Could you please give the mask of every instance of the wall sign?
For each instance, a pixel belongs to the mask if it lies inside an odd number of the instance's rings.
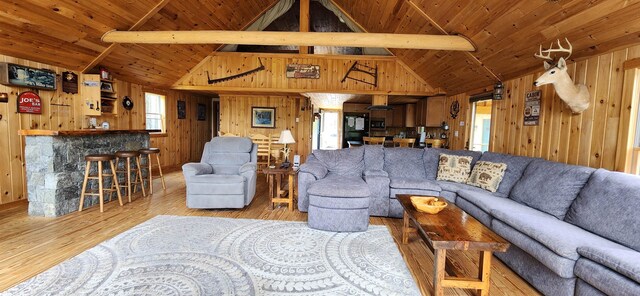
[[[178,120],[179,119],[186,119],[186,101],[178,100],[177,103]]]
[[[56,90],[56,72],[46,69],[38,69],[20,65],[8,63],[0,63],[0,83],[3,84],[50,90]]]
[[[319,65],[297,64],[288,64],[286,70],[286,78],[305,78],[320,79],[320,69]]]
[[[197,107],[197,120],[200,121],[205,121],[206,119],[206,105],[202,104],[198,104]]]
[[[68,71],[69,72],[63,72],[62,75],[62,86],[63,92],[73,94],[77,94],[78,92],[78,75],[72,72]]]
[[[17,99],[18,103],[17,108],[18,106],[18,113],[42,114],[42,106],[41,99],[38,94],[32,91],[26,91],[19,94]]]
[[[526,93],[525,97],[524,120],[524,126],[534,126],[539,125],[540,110],[541,96],[541,90],[537,90],[535,91],[531,91]]]

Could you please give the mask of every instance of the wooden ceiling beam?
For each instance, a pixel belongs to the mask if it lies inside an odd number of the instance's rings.
[[[442,35],[406,34],[372,33],[318,32],[296,32],[238,31],[201,30],[197,31],[111,31],[104,34],[102,38],[103,42],[122,43],[153,44],[227,44],[250,45],[278,45],[301,46],[334,46],[357,47],[376,47],[437,50],[460,51],[474,51],[475,47],[467,38],[459,36]]]
[[[143,26],[149,19],[155,15],[172,0],[162,0],[150,10],[141,18],[133,25],[127,30],[129,31],[136,30]],[[104,50],[83,69],[82,72],[86,73],[92,69],[105,59],[118,45],[113,43]]]
[[[309,32],[310,20],[310,13],[309,8],[310,4],[310,0],[300,0],[300,6],[299,27],[299,31],[302,32]],[[299,49],[299,53],[302,54],[308,54],[309,52],[309,47],[307,46],[300,46]]]
[[[411,8],[415,10],[421,15],[431,24],[438,30],[444,34],[449,35],[449,33],[432,18],[423,10],[412,0],[405,0],[405,2],[409,4]],[[490,69],[484,65],[485,64],[470,52],[466,52],[467,56],[468,56],[483,69],[497,81],[501,81],[502,79]]]

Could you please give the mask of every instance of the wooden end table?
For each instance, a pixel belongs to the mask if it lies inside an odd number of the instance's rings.
[[[280,203],[284,203],[288,205],[288,210],[294,210],[295,194],[295,178],[297,175],[297,170],[295,170],[291,167],[287,168],[267,168],[263,169],[263,173],[267,176],[269,184],[269,195],[272,205],[272,209],[275,208],[275,204]],[[283,185],[283,176],[288,176],[288,182]]]
[[[448,287],[479,290],[479,295],[489,295],[490,281],[489,283],[492,252],[505,252],[511,244],[468,214],[460,209],[450,201],[447,207],[437,214],[430,214],[419,212],[413,206],[410,199],[411,195],[397,195],[397,199],[404,208],[402,243],[407,244],[411,233],[417,232],[434,254],[434,295],[443,295],[443,288]],[[480,251],[478,278],[461,277],[446,256],[447,250]]]

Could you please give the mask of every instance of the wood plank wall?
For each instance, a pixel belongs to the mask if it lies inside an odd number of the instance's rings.
[[[0,205],[26,199],[26,186],[24,178],[24,139],[16,133],[19,129],[76,130],[86,126],[87,122],[79,106],[81,94],[67,94],[63,92],[59,83],[57,91],[49,91],[37,90],[43,101],[43,115],[17,114],[17,94],[31,89],[11,86],[0,85],[0,92],[9,93],[9,103],[0,103],[0,182]],[[167,94],[167,137],[152,138],[152,146],[162,149],[161,161],[164,168],[176,168],[186,161],[199,160],[205,142],[211,138],[211,98],[173,90],[149,90]],[[116,80],[114,85],[120,99],[127,94],[134,102],[134,107],[130,112],[119,106],[117,116],[98,117],[98,122],[109,121],[112,129],[141,129],[145,128],[144,97],[145,87],[137,84]],[[14,63],[31,67],[51,69],[60,75],[66,69],[21,59],[0,55],[0,61]],[[184,99],[187,103],[187,119],[177,120],[177,98]],[[198,103],[205,104],[208,112],[206,121],[196,121],[196,107]]]
[[[311,138],[313,119],[313,114],[310,99],[302,96],[273,96],[269,95],[259,96],[242,96],[220,95],[220,131],[246,136],[253,134],[261,134],[265,135],[278,134],[285,129],[290,129],[296,141],[295,145],[291,145],[291,157],[295,154],[301,155],[301,162],[306,161],[306,156],[311,153]],[[264,128],[251,128],[251,107],[276,107],[276,126],[274,129]]]
[[[435,90],[421,78],[411,71],[395,57],[330,56],[316,55],[277,54],[231,53],[216,53],[204,60],[188,74],[178,81],[174,87],[178,89],[190,89],[243,92],[253,91],[260,92],[308,93],[312,92],[333,93],[363,93],[432,95]],[[378,68],[378,85],[374,86],[348,79],[344,82],[340,82],[348,70],[357,60],[360,64]],[[301,79],[285,78],[287,64],[311,64],[320,66],[320,79]],[[226,77],[259,67],[258,58],[262,61],[266,70],[242,77],[210,85],[207,81],[207,72],[211,79]],[[371,77],[359,72],[352,72],[349,76],[372,82]]]
[[[598,168],[616,169],[616,154],[619,128],[621,123],[621,112],[630,112],[626,106],[622,106],[623,66],[624,61],[640,57],[640,45],[596,56],[569,64],[569,73],[576,83],[584,83],[589,89],[592,101],[590,108],[579,115],[573,115],[565,103],[560,100],[552,86],[542,86],[541,118],[539,126],[523,126],[524,96],[526,92],[537,89],[531,84],[542,72],[542,64],[541,71],[504,82],[506,95],[503,100],[493,102],[490,151],[543,158],[549,160]],[[471,116],[471,106],[468,101],[469,95],[477,92],[470,92],[447,97],[447,107],[455,100],[459,100],[461,107],[461,112],[455,120],[448,116],[451,129],[451,149],[464,149],[469,139]],[[458,137],[453,136],[454,131],[460,132]],[[464,121],[464,126],[460,126],[460,121]]]

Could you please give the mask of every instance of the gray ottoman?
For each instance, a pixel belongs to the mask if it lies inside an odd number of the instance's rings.
[[[369,214],[370,192],[367,185],[361,178],[345,177],[339,178],[330,178],[326,181],[322,180],[311,185],[308,190],[309,196],[308,223],[309,227],[321,230],[339,232],[349,232],[366,231],[369,223]]]

